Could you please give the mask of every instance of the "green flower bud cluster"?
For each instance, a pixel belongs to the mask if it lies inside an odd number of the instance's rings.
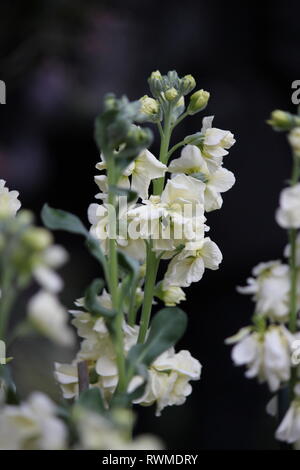
[[[182,78],[179,77],[176,71],[169,71],[167,75],[163,75],[157,70],[152,73],[148,80],[149,86],[155,102],[161,107],[162,113],[159,115],[160,119],[157,119],[158,114],[156,114],[156,120],[161,120],[161,114],[171,113],[173,123],[185,110],[185,106],[184,97],[194,89],[196,85],[196,81],[192,75],[187,75]],[[191,95],[189,103],[188,102],[186,113],[192,115],[204,109],[208,102],[210,95],[207,91],[199,90]]]

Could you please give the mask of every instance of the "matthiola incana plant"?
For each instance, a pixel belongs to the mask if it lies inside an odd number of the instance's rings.
[[[277,415],[278,425],[275,435],[277,440],[293,445],[296,449],[300,448],[300,377],[299,373],[300,355],[300,326],[299,319],[300,297],[300,240],[299,236],[300,222],[300,116],[277,110],[271,114],[271,119],[267,122],[277,131],[286,131],[292,154],[292,170],[290,179],[287,186],[282,190],[279,199],[279,207],[276,211],[275,218],[279,226],[287,231],[289,241],[283,252],[284,261],[280,259],[259,264],[253,269],[252,274],[245,287],[239,287],[238,291],[243,294],[250,294],[255,303],[255,308],[251,325],[243,328],[234,336],[226,340],[227,344],[234,344],[232,351],[232,358],[235,365],[245,365],[247,378],[257,377],[260,382],[266,382],[270,390],[274,395],[266,409],[270,414]]]
[[[132,439],[133,418],[132,405],[154,406],[158,417],[166,406],[183,404],[192,391],[191,382],[200,379],[202,365],[186,350],[174,349],[186,328],[187,316],[177,305],[187,297],[183,289],[202,279],[205,269],[217,269],[222,260],[221,249],[207,236],[206,213],[222,207],[222,193],[230,189],[235,182],[234,175],[223,167],[223,159],[236,140],[231,132],[213,127],[213,116],[203,118],[200,130],[178,142],[172,142],[172,131],[184,119],[205,109],[210,93],[200,89],[187,98],[197,84],[191,74],[180,79],[174,70],[163,76],[156,70],[148,80],[152,96],[145,96],[131,103],[125,96],[119,99],[112,94],[105,96],[101,113],[95,120],[95,138],[99,151],[95,181],[99,190],[88,209],[89,229],[84,225],[77,216],[45,205],[41,216],[47,229],[68,231],[82,236],[89,251],[99,263],[99,278],[93,280],[70,312],[71,321],[82,343],[72,363],[56,363],[54,374],[65,399],[63,410],[57,407],[45,396],[35,391],[24,404],[3,404],[0,424],[16,434],[10,446],[18,448],[30,448],[137,449],[161,448],[161,444],[156,438],[143,436]],[[28,303],[29,323],[54,340],[61,342],[71,338],[69,330],[63,321],[63,309],[51,289],[44,288]],[[38,252],[38,261],[32,264],[30,273],[42,283],[46,280],[58,284],[53,272],[48,270],[54,267],[58,255],[46,256],[53,247],[50,242]],[[8,196],[4,190],[3,209],[0,193],[0,214],[10,207],[9,223],[16,224],[18,204],[15,193]],[[153,155],[149,149],[153,139],[152,130],[140,124],[148,123],[157,128],[160,139],[159,156]],[[33,438],[21,417],[29,414],[35,432]],[[0,433],[0,447],[5,448],[7,433]],[[3,285],[3,296],[12,283],[10,277]],[[53,437],[44,421],[52,422]]]

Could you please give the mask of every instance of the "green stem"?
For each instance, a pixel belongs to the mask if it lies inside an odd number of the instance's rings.
[[[16,290],[13,286],[13,274],[8,264],[3,266],[2,267],[3,273],[1,285],[1,289],[0,312],[0,340],[5,340],[7,331],[7,327],[9,318],[10,311],[12,307],[16,294]]]
[[[171,156],[176,150],[184,145],[184,141],[182,141],[178,143],[171,148],[168,153],[168,160]]]
[[[114,344],[116,355],[116,359],[118,370],[119,379],[118,386],[118,390],[122,392],[125,390],[126,386],[125,358],[124,353],[123,324],[123,315],[122,308],[119,308],[118,295],[118,263],[116,241],[112,236],[113,235],[112,230],[110,232],[109,243],[108,266],[109,287],[113,308],[118,312],[115,319],[114,330]],[[108,161],[108,181],[109,189],[108,202],[111,208],[116,209],[116,197],[114,192],[110,190],[111,185],[116,185],[115,167],[113,155]],[[110,230],[112,229],[112,224],[116,222],[109,219]]]
[[[5,340],[6,335],[9,316],[10,311],[14,301],[14,292],[13,288],[8,290],[2,290],[1,295],[2,295],[1,299],[0,310],[0,340]]]
[[[128,320],[128,324],[133,327],[135,325],[136,321],[137,310],[136,305],[136,293],[138,282],[138,280],[137,280],[132,287],[131,291],[131,295],[129,309]]]
[[[145,282],[144,296],[138,340],[139,343],[143,343],[145,340],[150,320],[153,297],[157,274],[160,260],[152,250],[152,241],[150,240],[147,246],[146,273]],[[168,162],[169,155],[168,155],[171,136],[174,125],[172,127],[171,118],[172,110],[170,109],[166,114],[163,131],[159,128],[161,136],[161,142],[159,160],[166,165]],[[163,177],[153,181],[153,191],[154,195],[161,195],[164,187],[165,178]]]
[[[140,329],[138,339],[138,343],[143,343],[145,340],[150,320],[152,306],[154,287],[155,287],[156,279],[159,263],[159,259],[156,258],[155,252],[152,251],[152,241],[150,240],[147,247],[146,272],[146,277],[144,294],[144,298],[141,316]]]
[[[289,329],[292,333],[296,333],[297,329],[297,315],[298,311],[297,304],[297,287],[298,279],[297,256],[297,230],[293,228],[289,230],[290,256],[289,255],[290,278],[290,294],[289,305],[290,309],[289,320]],[[293,186],[298,182],[299,176],[300,165],[299,164],[299,158],[295,154],[293,157],[293,166],[291,182],[291,186]],[[292,400],[294,395],[294,387],[296,383],[297,379],[297,373],[296,368],[293,368],[289,385],[289,392],[290,400]]]
[[[171,120],[171,113],[169,112],[166,116],[161,143],[159,159],[162,163],[167,164],[168,162],[168,150],[172,131]],[[163,192],[165,178],[163,177],[161,178],[155,179],[153,182],[153,191],[154,195],[159,195]]]
[[[185,111],[176,121],[173,126],[172,130],[181,122],[189,115],[187,111]]]
[[[290,280],[291,284],[290,295],[290,307],[289,324],[289,328],[292,333],[295,333],[297,329],[297,283],[298,273],[296,260],[296,256],[297,246],[296,247],[297,229],[289,229],[290,255],[289,259],[290,273]]]

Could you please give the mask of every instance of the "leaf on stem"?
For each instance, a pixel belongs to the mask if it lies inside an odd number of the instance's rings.
[[[130,370],[129,376],[132,376],[138,372],[138,366],[142,364],[148,367],[152,364],[155,359],[168,349],[176,344],[185,332],[187,321],[187,316],[182,310],[177,307],[170,307],[160,310],[154,317],[151,324],[149,333],[145,343],[134,345],[130,350],[127,359],[127,363]]]
[[[84,300],[84,305],[87,311],[93,315],[98,316],[102,316],[108,319],[114,318],[117,314],[116,310],[111,310],[103,307],[99,301],[98,296],[102,290],[104,286],[104,281],[101,279],[95,279],[91,284],[86,290]]]
[[[84,236],[88,236],[88,232],[81,221],[78,217],[68,212],[58,209],[51,208],[48,204],[45,204],[42,209],[41,216],[43,222],[46,227],[52,230],[62,230],[67,231],[71,233],[79,234]]]
[[[77,400],[76,404],[92,412],[99,413],[97,414],[102,414],[105,412],[105,408],[103,402],[103,401],[100,390],[97,388],[93,388],[86,390],[81,393],[78,400]]]

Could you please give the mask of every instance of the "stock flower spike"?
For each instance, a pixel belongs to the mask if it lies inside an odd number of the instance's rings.
[[[300,407],[299,356],[300,332],[299,328],[300,290],[299,264],[300,258],[299,246],[300,210],[300,195],[299,122],[299,115],[294,115],[277,109],[271,115],[271,119],[267,122],[277,131],[288,131],[288,141],[290,145],[293,159],[292,172],[289,186],[282,190],[279,200],[279,207],[276,212],[275,219],[281,228],[287,229],[289,242],[284,251],[284,255],[287,259],[287,264],[279,260],[261,263],[252,270],[253,277],[249,278],[245,287],[239,287],[238,291],[243,294],[251,294],[255,305],[254,313],[251,325],[243,328],[234,336],[226,340],[226,344],[234,344],[232,351],[232,359],[236,366],[244,365],[247,369],[245,375],[249,378],[257,377],[259,382],[267,382],[270,391],[276,393],[266,410],[276,416],[280,424],[275,433],[275,437],[280,441],[293,445],[295,449],[300,449]]]
[[[43,224],[50,230],[63,230],[82,236],[89,252],[101,265],[102,277],[94,280],[75,303],[76,309],[70,311],[70,320],[80,340],[79,348],[71,363],[54,363],[54,375],[67,402],[63,405],[64,421],[52,402],[42,394],[33,394],[27,402],[12,406],[4,404],[15,388],[0,375],[3,410],[0,420],[7,431],[0,433],[0,448],[4,448],[13,433],[9,448],[60,449],[159,449],[163,447],[160,440],[152,436],[143,435],[132,439],[134,417],[131,407],[155,405],[157,417],[167,406],[182,405],[192,392],[192,382],[200,379],[202,366],[187,350],[176,350],[176,344],[185,332],[188,317],[177,305],[187,299],[182,288],[201,280],[205,269],[218,269],[223,257],[217,245],[204,233],[208,230],[205,213],[220,208],[223,202],[221,194],[231,188],[235,181],[233,174],[223,167],[223,158],[235,141],[232,132],[212,127],[213,116],[203,118],[202,128],[195,134],[173,144],[173,129],[185,119],[206,108],[210,94],[202,89],[187,97],[197,84],[191,74],[180,78],[174,70],[165,75],[157,71],[152,73],[148,81],[152,96],[145,95],[132,103],[124,96],[119,99],[111,93],[104,98],[103,109],[95,122],[95,138],[101,159],[95,166],[100,173],[93,178],[100,191],[96,196],[97,202],[88,206],[88,219],[91,225],[88,230],[77,216],[45,205],[42,211]],[[5,220],[3,237],[8,239],[16,220],[21,229],[17,247],[11,254],[13,275],[24,289],[34,279],[42,286],[28,303],[26,324],[17,325],[13,339],[33,330],[62,345],[70,345],[74,339],[65,309],[56,296],[64,285],[55,272],[67,259],[66,251],[52,243],[50,232],[37,229],[28,215],[17,212],[20,206],[17,191],[10,192],[0,180],[0,217]],[[153,137],[152,131],[144,125],[147,121],[157,126],[160,144],[158,157],[149,150]],[[9,310],[0,306],[0,337],[6,338]],[[13,294],[11,279],[1,284],[1,295],[6,299]],[[281,382],[284,377],[273,374]],[[0,255],[3,250],[0,238]],[[175,152],[181,148],[181,155]]]

